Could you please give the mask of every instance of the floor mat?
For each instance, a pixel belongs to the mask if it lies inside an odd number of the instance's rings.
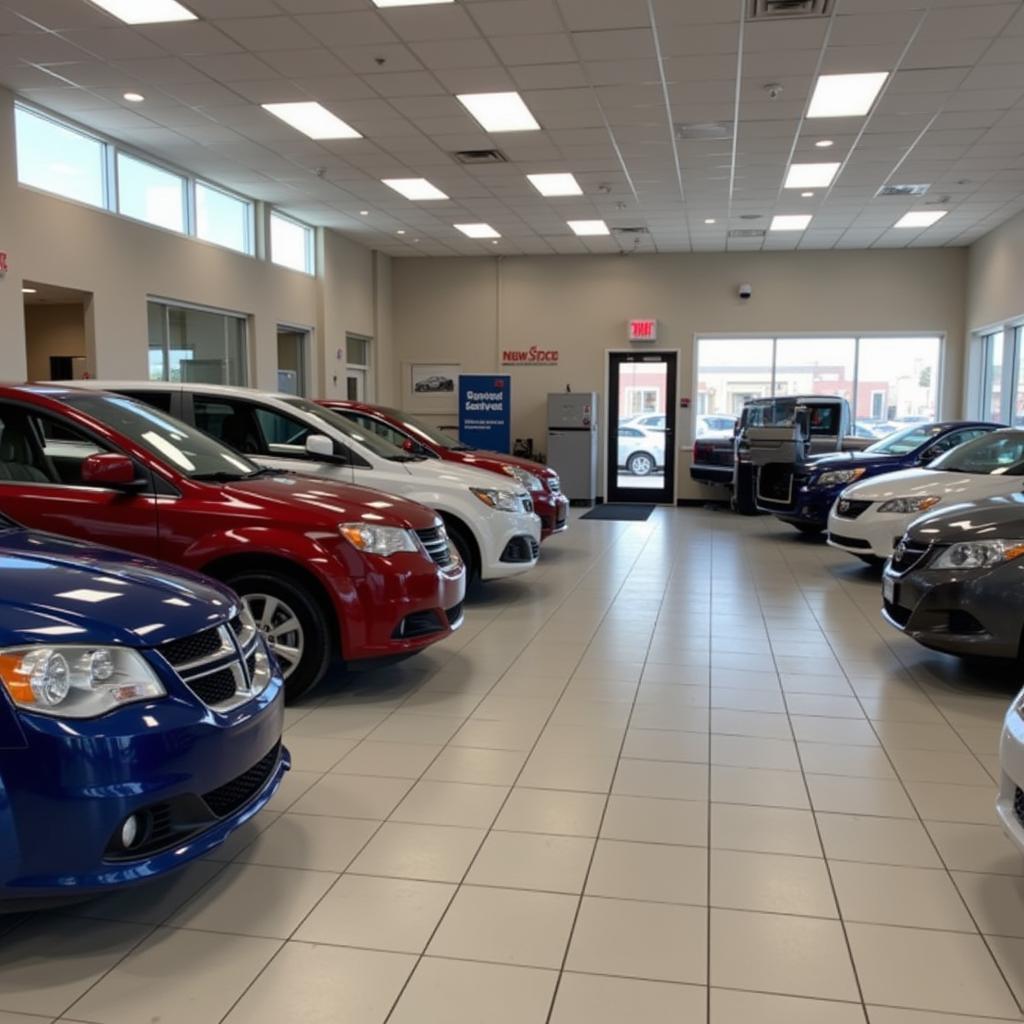
[[[643,504],[601,504],[579,518],[583,519],[621,521],[646,521],[654,510],[655,506]]]

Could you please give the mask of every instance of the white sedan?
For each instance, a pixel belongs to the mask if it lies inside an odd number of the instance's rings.
[[[828,540],[831,545],[843,549],[867,562],[877,562],[887,559],[912,521],[935,507],[1018,493],[1024,489],[1024,429],[1002,429],[972,440],[942,455],[926,468],[906,470],[871,478],[845,489],[831,509],[828,521]]]
[[[647,430],[628,425],[621,425],[618,430],[618,467],[633,475],[645,476],[663,469],[665,458],[665,448],[664,433]]]

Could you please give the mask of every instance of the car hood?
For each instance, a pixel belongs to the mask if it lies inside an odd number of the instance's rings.
[[[201,631],[232,617],[237,611],[237,599],[228,590],[200,575],[135,555],[33,531],[17,529],[0,532],[0,564],[4,585],[0,601],[0,647],[43,642],[102,644],[149,647]]]
[[[806,460],[807,468],[815,471],[837,470],[859,468],[871,468],[889,466],[897,467],[902,464],[914,461],[915,457],[913,453],[906,455],[886,455],[862,451],[846,451],[812,456]]]
[[[925,469],[909,469],[882,475],[854,484],[841,493],[844,498],[877,502],[899,497],[914,497],[937,496],[945,502],[974,500],[1020,492],[1023,482],[1020,477],[989,474],[975,474]]]
[[[427,459],[400,464],[418,483],[433,488],[444,487],[456,487],[460,489],[477,488],[492,489],[499,488],[511,491],[521,496],[528,496],[528,492],[512,477],[502,474],[505,482],[497,481],[493,470],[481,468],[456,462]]]
[[[437,522],[437,514],[430,509],[390,494],[316,476],[301,476],[296,473],[269,473],[251,480],[237,480],[223,486],[225,491],[233,498],[261,507],[271,516],[281,514],[283,521],[295,523],[296,509],[306,509],[313,523],[326,523],[332,530],[337,523],[367,521],[382,526],[396,526],[409,530],[427,530]]]
[[[910,536],[925,543],[947,544],[962,541],[989,539],[1024,539],[1024,494],[1020,492],[993,498],[963,502],[928,513],[916,520],[908,532]]]

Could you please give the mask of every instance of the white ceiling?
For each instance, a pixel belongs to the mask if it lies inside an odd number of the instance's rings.
[[[0,81],[25,97],[149,153],[397,256],[502,253],[650,252],[966,245],[1024,207],[1024,0],[834,0],[830,17],[749,19],[749,0],[460,0],[452,4],[377,10],[369,0],[183,0],[201,21],[130,28],[82,0],[0,0]],[[803,115],[817,73],[893,71],[871,117],[805,121]],[[487,136],[455,99],[455,93],[519,90],[544,130]],[[364,139],[316,143],[270,116],[259,103],[317,99],[365,135]],[[836,183],[809,199],[781,188],[789,161],[843,161]],[[732,120],[738,108],[736,142],[675,142],[672,123]],[[575,172],[586,193],[577,199],[543,199],[525,179],[526,173]],[[809,230],[751,239],[727,239],[727,228],[766,229],[773,213],[813,213]],[[379,178],[425,176],[452,200],[413,204],[381,184]],[[564,222],[601,217],[614,227],[646,226],[649,236],[577,239]],[[949,209],[940,223],[923,231],[891,229],[906,209]],[[482,168],[460,166],[451,151],[499,147],[511,162]],[[452,224],[486,220],[504,235],[498,246],[461,237]],[[924,199],[874,198],[887,181],[932,184]],[[145,94],[143,105],[123,101],[126,90]],[[770,82],[784,87],[774,101],[764,90]],[[824,137],[836,140],[830,150],[813,147]]]

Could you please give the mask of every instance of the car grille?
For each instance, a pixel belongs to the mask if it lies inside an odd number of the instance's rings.
[[[442,567],[450,566],[453,561],[451,550],[447,534],[443,526],[438,526],[416,531],[419,538],[435,563]]]
[[[454,628],[456,625],[460,624],[464,613],[464,603],[461,602],[446,610],[446,614],[450,626]]]
[[[175,670],[187,687],[208,707],[224,712],[241,705],[253,697],[252,686],[257,662],[258,635],[253,627],[245,624],[239,615],[226,624],[161,645],[157,650]]]
[[[1014,798],[1014,814],[1020,824],[1024,825],[1024,790],[1016,786]]]
[[[871,506],[872,502],[860,500],[840,499],[836,507],[836,513],[838,517],[849,519],[856,519]]]
[[[431,635],[442,631],[446,627],[435,610],[425,610],[412,613],[402,619],[393,632],[392,638],[398,640],[409,640]]]
[[[896,545],[891,562],[891,566],[894,571],[902,575],[909,571],[926,559],[930,549],[928,545],[912,544],[901,541]]]
[[[905,627],[909,621],[911,614],[911,609],[903,607],[888,601],[884,601],[883,604],[885,611],[894,622],[901,627]]]
[[[836,544],[846,548],[857,549],[870,549],[870,545],[869,541],[858,538],[851,538],[833,533],[829,533],[829,539]]]
[[[279,742],[259,761],[249,769],[227,783],[208,793],[204,794],[202,799],[213,813],[219,818],[225,817],[239,809],[260,791],[270,777],[277,763],[280,751]]]
[[[769,503],[789,505],[792,498],[794,475],[792,467],[781,463],[772,463],[760,467],[757,478],[758,484],[758,496]]]

